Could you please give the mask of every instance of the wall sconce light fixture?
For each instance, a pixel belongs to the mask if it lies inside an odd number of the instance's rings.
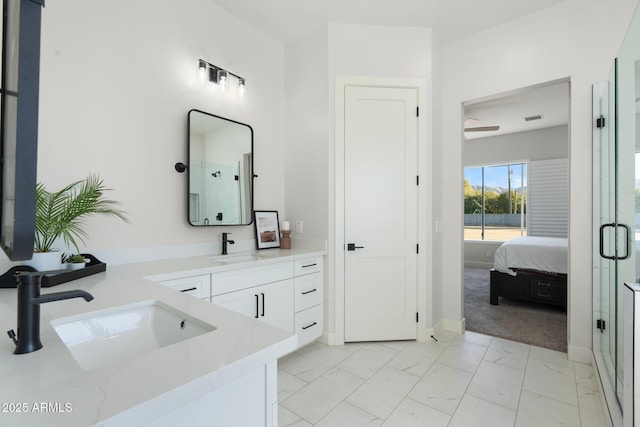
[[[230,76],[233,76],[238,82],[238,90],[241,96],[243,95],[246,89],[246,79],[220,67],[199,58],[199,70],[202,80],[207,79],[207,69],[208,71],[208,79],[210,83],[216,84],[224,89],[229,85]]]

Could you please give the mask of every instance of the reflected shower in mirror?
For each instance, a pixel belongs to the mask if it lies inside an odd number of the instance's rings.
[[[189,139],[188,144],[189,158],[188,221],[193,226],[238,225],[247,225],[252,223],[253,181],[253,132],[251,126],[196,110],[191,110],[188,114]]]

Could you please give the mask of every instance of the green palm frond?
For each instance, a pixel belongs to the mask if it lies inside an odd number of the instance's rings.
[[[106,215],[116,217],[124,221],[129,222],[125,212],[119,209],[120,203],[105,197],[103,192],[111,190],[105,187],[102,180],[95,174],[91,174],[84,180],[80,180],[72,183],[60,190],[52,193],[48,192],[42,183],[38,183],[36,189],[36,229],[35,252],[48,252],[56,239],[62,237],[67,246],[72,245],[79,251],[78,240],[84,243],[84,239],[88,237],[87,231],[82,221],[85,217],[93,215]]]

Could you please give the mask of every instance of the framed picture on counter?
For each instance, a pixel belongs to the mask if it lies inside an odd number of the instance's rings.
[[[278,211],[254,211],[254,222],[256,231],[257,249],[280,248],[280,235],[278,215]]]

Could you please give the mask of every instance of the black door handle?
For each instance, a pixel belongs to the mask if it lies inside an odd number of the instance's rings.
[[[356,246],[356,244],[354,243],[348,243],[347,246],[347,250],[350,251],[355,251],[353,250],[358,249],[365,248],[362,246]]]
[[[624,260],[630,257],[630,242],[631,228],[625,224],[608,223],[600,226],[599,232],[599,247],[600,257],[611,260]],[[618,227],[625,229],[626,233],[625,238],[625,256],[617,256],[617,249],[615,255],[606,255],[604,252],[604,230],[607,228],[613,228],[617,234]]]

